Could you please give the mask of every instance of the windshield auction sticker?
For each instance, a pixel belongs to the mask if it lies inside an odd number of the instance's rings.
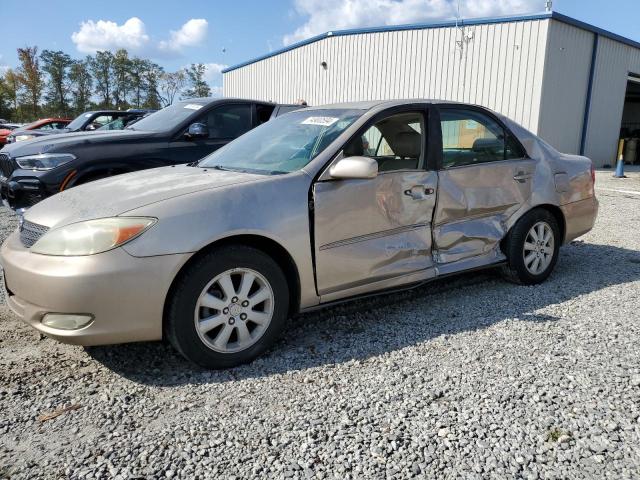
[[[185,109],[198,110],[202,108],[202,105],[196,104],[188,104],[184,106]]]
[[[330,126],[337,122],[339,118],[331,117],[310,117],[302,122],[302,124],[313,125],[326,126]]]

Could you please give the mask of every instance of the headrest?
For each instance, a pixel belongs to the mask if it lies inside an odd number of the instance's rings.
[[[421,136],[418,132],[410,131],[406,131],[402,132],[398,132],[395,137],[393,145],[393,149],[396,156],[407,158],[419,158],[421,153]]]
[[[503,140],[495,138],[479,138],[474,141],[472,148],[473,152],[483,152],[490,151],[494,152],[504,149],[504,144]]]

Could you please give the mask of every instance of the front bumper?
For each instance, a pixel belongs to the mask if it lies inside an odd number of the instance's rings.
[[[150,257],[132,257],[122,247],[101,254],[79,257],[59,257],[34,254],[21,244],[19,236],[15,231],[0,248],[0,262],[4,270],[8,306],[21,319],[44,334],[61,342],[86,346],[141,341],[158,340],[162,338],[162,322],[165,299],[175,276],[190,254],[180,254]],[[45,313],[89,314],[95,318],[89,325],[78,330],[61,330],[48,327],[40,323]]]

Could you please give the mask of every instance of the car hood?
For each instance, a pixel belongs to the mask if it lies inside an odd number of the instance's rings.
[[[128,130],[122,130],[118,131],[90,132],[83,132],[41,136],[27,141],[10,144],[5,147],[5,152],[14,158],[19,156],[32,155],[50,152],[60,152],[67,148],[71,148],[85,144],[99,144],[103,143],[116,144],[123,141],[135,140],[141,138],[153,135],[153,132],[144,132]]]
[[[218,188],[265,179],[264,175],[206,169],[181,165],[173,167],[164,167],[115,176],[75,187],[44,200],[28,210],[25,215],[25,220],[52,228],[85,220],[122,215],[128,211],[175,197],[189,194],[204,190]]]

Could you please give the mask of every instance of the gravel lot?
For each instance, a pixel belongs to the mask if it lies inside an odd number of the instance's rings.
[[[546,284],[522,288],[504,282],[493,273],[472,274],[429,285],[413,292],[336,308],[292,320],[288,333],[269,354],[245,367],[210,373],[193,367],[160,342],[86,349],[63,345],[39,336],[14,318],[2,303],[0,307],[0,478],[357,478],[459,477],[464,478],[639,478],[640,470],[640,172],[629,173],[631,179],[611,180],[611,171],[598,172],[600,215],[594,232],[563,248],[557,270]],[[2,209],[0,219],[3,238],[15,225],[15,218]],[[61,414],[47,421],[40,416],[51,413]]]

